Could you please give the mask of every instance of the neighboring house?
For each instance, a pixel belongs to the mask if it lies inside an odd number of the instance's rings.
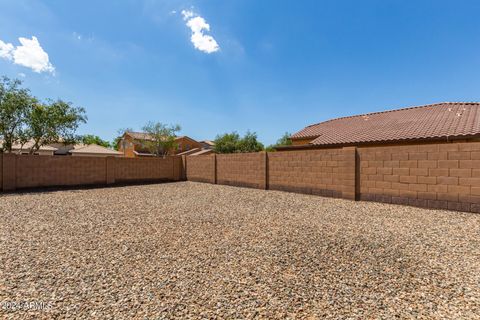
[[[203,149],[197,148],[193,148],[195,149],[191,149],[177,154],[178,156],[187,155],[191,155],[198,152],[202,150]]]
[[[198,142],[202,145],[202,149],[213,149],[215,145],[215,143],[213,141],[209,140],[205,140]]]
[[[127,131],[124,134],[118,145],[118,150],[126,157],[144,157],[153,156],[150,152],[145,145],[145,141],[153,141],[150,135],[146,133],[136,132],[131,132]],[[173,154],[177,154],[197,148],[201,149],[202,145],[197,141],[189,137],[185,136],[175,137],[175,141],[178,147],[174,150],[170,150],[169,153]]]
[[[214,150],[212,149],[203,149],[191,154],[192,156],[205,155],[214,153]]]
[[[124,153],[114,150],[99,145],[93,144],[89,144],[91,145],[76,145],[74,149],[69,151],[69,152],[72,156],[95,157],[105,157],[109,156],[118,157],[122,157]]]
[[[178,156],[187,155],[205,155],[209,154],[214,153],[214,150],[212,149],[204,149],[196,148],[194,149],[193,149],[177,154]]]
[[[19,144],[13,144],[12,149],[13,153],[18,154],[30,154],[30,151],[34,144],[34,141],[30,141],[23,145],[23,146]],[[35,155],[42,155],[53,156],[55,151],[57,151],[57,148],[50,146],[43,146],[39,148],[40,149],[33,154]],[[0,141],[0,146],[3,146],[3,141]]]
[[[435,104],[366,114],[334,119],[308,126],[291,136],[292,146],[277,147],[278,150],[290,150],[314,148],[325,148],[347,146],[354,146],[389,145],[448,142],[454,141],[480,141],[480,103],[447,102]]]
[[[118,157],[123,156],[123,153],[99,145],[93,144],[86,145],[84,144],[74,144],[76,145],[69,144],[65,144],[61,143],[56,143],[49,145],[56,148],[55,155],[64,156],[79,156],[102,157],[111,156]]]

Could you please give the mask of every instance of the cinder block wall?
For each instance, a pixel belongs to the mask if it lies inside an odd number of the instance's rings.
[[[209,154],[211,155],[197,156],[185,156],[186,175],[186,179],[190,181],[203,182],[211,183],[215,183],[215,154]]]
[[[480,212],[480,142],[469,142],[465,143],[454,143],[404,146],[357,148],[360,162],[360,200],[366,200],[400,204],[406,204],[423,207],[447,209],[465,211]]]
[[[216,155],[216,176],[218,185],[219,184],[248,187],[263,189],[266,188],[266,152],[259,152],[257,153],[225,154],[220,154]]]
[[[115,181],[120,183],[129,182],[133,182],[171,180],[175,180],[175,163],[181,162],[181,157],[168,157],[164,159],[158,158],[115,158]]]
[[[13,157],[16,161],[16,165],[15,184],[17,189],[28,188],[54,186],[70,186],[77,185],[100,184],[105,183],[106,171],[106,165],[105,158],[96,158],[90,157],[86,158],[74,157],[64,157],[23,155]]]
[[[343,149],[332,149],[274,152],[268,154],[268,180],[269,189],[289,191],[326,196],[351,199],[355,199],[355,148],[345,148]]]
[[[3,190],[3,154],[0,154],[0,191]]]
[[[144,159],[135,159],[104,157],[79,157],[57,156],[47,156],[0,154],[0,184],[2,191],[13,191],[17,189],[43,187],[79,186],[84,185],[104,185],[116,183],[124,183],[146,181],[177,181],[182,180],[183,166],[181,157],[154,158]]]

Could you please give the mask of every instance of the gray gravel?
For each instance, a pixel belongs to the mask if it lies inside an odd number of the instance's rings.
[[[1,317],[10,318],[158,319],[169,318],[328,318],[336,319],[395,318],[441,318],[464,319],[480,318],[480,215],[364,202],[356,202],[305,195],[185,182],[179,183],[99,189],[17,194],[0,196],[0,287]],[[18,305],[22,301],[46,304],[36,310],[30,305]],[[17,303],[17,309],[12,309],[12,302]]]

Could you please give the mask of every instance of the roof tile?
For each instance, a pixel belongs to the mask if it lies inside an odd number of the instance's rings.
[[[466,102],[446,102],[435,104],[401,109],[340,118],[330,120],[309,126],[292,135],[292,139],[312,138],[312,145],[330,145],[409,140],[428,139],[469,136],[480,136],[480,103]]]

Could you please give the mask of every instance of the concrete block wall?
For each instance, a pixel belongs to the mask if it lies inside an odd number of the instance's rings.
[[[106,157],[79,157],[0,154],[0,190],[5,191],[13,191],[17,189],[45,187],[77,186],[88,185],[105,185],[117,183],[124,183],[146,181],[177,181],[182,180],[183,166],[181,157],[176,157],[141,159],[133,159]]]
[[[216,178],[218,184],[237,186],[266,189],[267,166],[266,162],[267,152],[259,152],[257,153],[220,154],[216,155]]]
[[[3,154],[0,153],[0,190],[3,190],[3,170],[4,172],[3,167]]]
[[[209,154],[211,155],[197,156],[186,156],[185,158],[186,179],[190,181],[212,183],[212,184],[216,183],[215,174],[216,176],[215,170],[216,172],[215,165],[216,165],[215,160],[216,154]]]
[[[333,197],[350,199],[355,200],[355,148],[345,148],[341,149],[327,149],[279,152],[269,153],[268,158],[268,165],[269,189],[289,191]]]
[[[106,159],[89,157],[88,158],[72,157],[65,157],[25,155],[17,156],[5,155],[6,158],[10,158],[16,162],[15,179],[15,189],[55,186],[68,186],[94,184],[101,184],[106,182]]]
[[[181,162],[181,157],[168,157],[164,159],[151,157],[153,158],[115,158],[115,182],[125,183],[130,182],[144,182],[153,181],[172,180],[179,179],[177,174],[175,176],[175,163]]]
[[[476,212],[480,212],[480,142],[466,142],[464,143],[454,143],[419,145],[380,147],[358,148],[360,177],[359,200],[377,201],[390,203],[405,204],[423,207]]]

